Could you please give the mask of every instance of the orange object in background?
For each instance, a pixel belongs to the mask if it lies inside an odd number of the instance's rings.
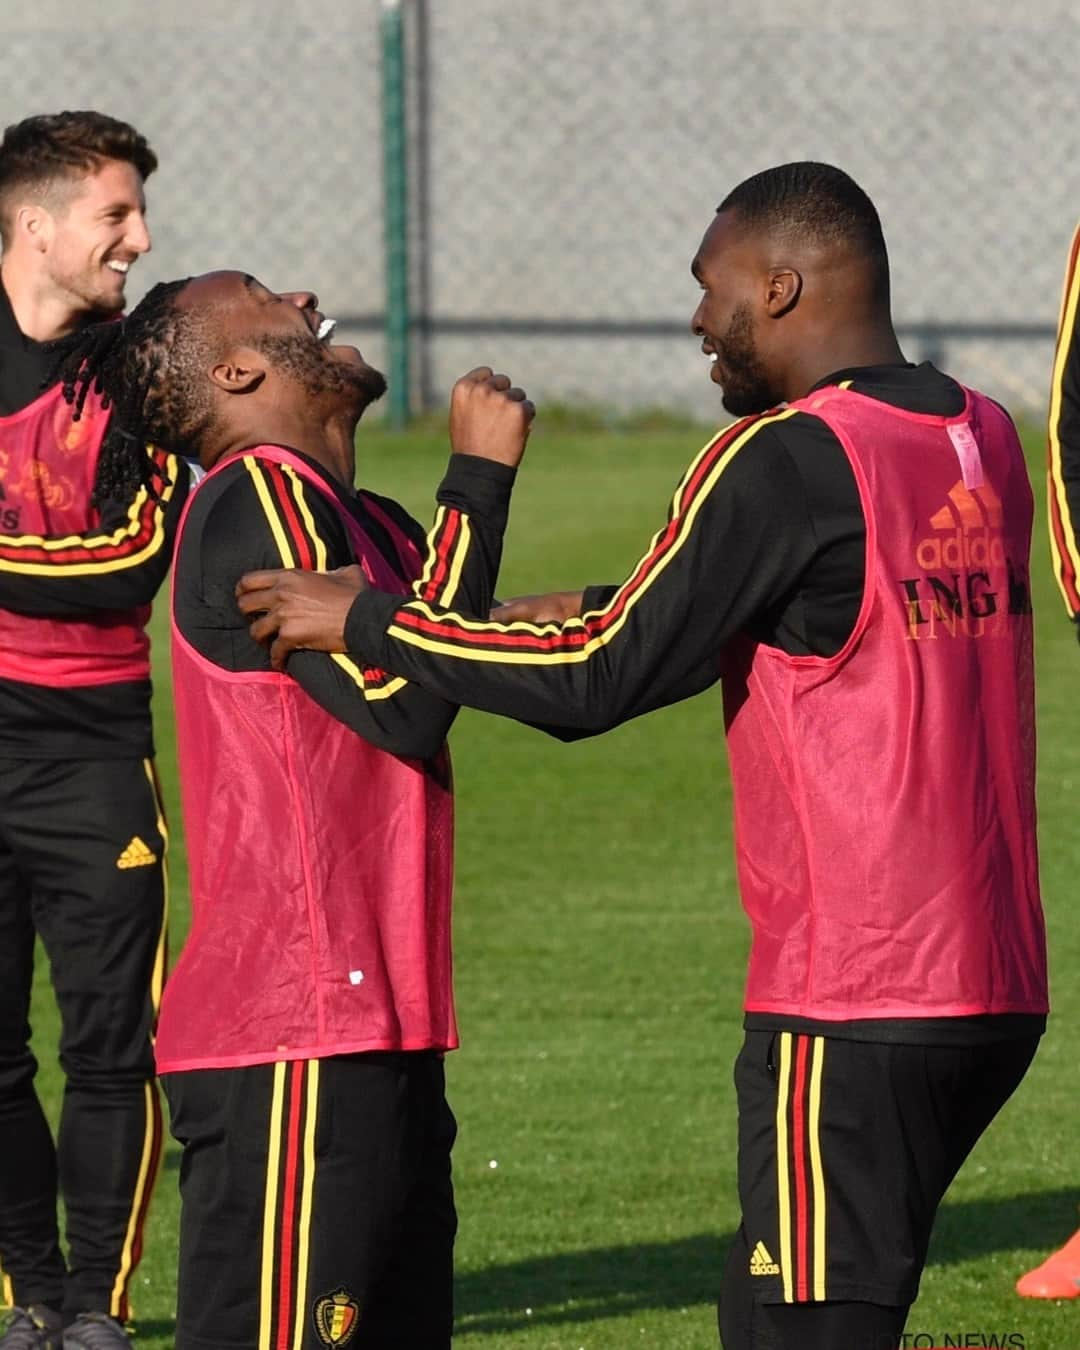
[[[1017,1282],[1016,1289],[1021,1296],[1032,1298],[1063,1299],[1080,1297],[1080,1229],[1061,1248],[1052,1254],[1040,1265],[1022,1276]]]

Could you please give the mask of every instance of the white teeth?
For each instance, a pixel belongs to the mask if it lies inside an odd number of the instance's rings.
[[[333,333],[337,325],[336,320],[324,318],[320,324],[316,334],[319,341],[326,341]]]
[[[122,274],[127,274],[131,263],[115,259],[111,259],[105,264],[108,268]]]
[[[709,359],[710,363],[716,363],[718,359],[718,354],[714,352],[709,354]]]

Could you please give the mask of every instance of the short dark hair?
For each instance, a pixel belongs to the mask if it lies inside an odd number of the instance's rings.
[[[847,173],[829,164],[812,161],[796,161],[771,168],[751,176],[734,188],[717,208],[718,212],[732,212],[742,224],[822,244],[847,244],[861,254],[879,274],[879,280],[888,288],[888,255],[879,215],[869,196]]]
[[[127,123],[97,111],[83,110],[32,116],[7,127],[0,143],[0,240],[9,243],[12,207],[18,194],[30,192],[43,197],[65,181],[71,182],[94,171],[107,161],[117,160],[131,163],[144,181],[154,172],[159,161],[144,136]]]
[[[102,404],[112,413],[99,458],[94,494],[94,504],[127,499],[144,484],[154,491],[154,463],[146,450],[150,443],[172,452],[197,456],[202,440],[213,423],[212,401],[203,366],[208,337],[207,312],[181,306],[176,300],[192,278],[157,284],[124,320],[93,325],[53,345],[57,360],[48,382],[60,381],[77,421],[91,387],[102,396]]]

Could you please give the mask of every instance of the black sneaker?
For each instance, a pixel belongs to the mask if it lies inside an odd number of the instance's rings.
[[[63,1333],[62,1350],[131,1350],[131,1341],[121,1323],[104,1312],[93,1311],[79,1314]],[[6,1349],[0,1344],[0,1350]]]
[[[9,1309],[6,1321],[0,1334],[0,1350],[62,1350],[62,1319],[59,1313],[42,1306],[31,1306],[26,1309],[15,1307]]]

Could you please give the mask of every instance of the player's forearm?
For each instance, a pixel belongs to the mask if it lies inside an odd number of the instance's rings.
[[[557,729],[588,734],[600,733],[642,713],[698,691],[713,679],[701,680],[708,659],[702,654],[723,638],[708,625],[694,621],[687,609],[687,597],[673,576],[671,588],[660,586],[646,604],[626,610],[627,595],[619,591],[609,606],[561,624],[493,623],[417,601],[402,606],[396,597],[366,591],[355,599],[345,626],[346,644],[377,665],[412,680],[443,699],[531,723],[558,735]]]
[[[68,619],[86,619],[97,614],[126,611],[149,604],[157,593],[168,571],[171,553],[163,548],[153,558],[107,576],[75,575],[66,571],[57,576],[42,574],[26,576],[17,574],[0,566],[0,607],[23,614]]]
[[[427,759],[439,753],[458,709],[421,687],[366,665],[350,654],[331,655],[300,650],[290,657],[286,670],[317,703],[338,720],[378,748],[401,757]]]
[[[421,574],[413,586],[413,593],[417,598],[449,608],[460,606],[470,612],[486,613],[494,596],[516,469],[469,455],[453,454],[437,493],[438,508],[432,529],[427,538],[427,551]]]
[[[422,629],[431,614],[445,620],[448,614],[420,601],[402,607],[399,598],[366,591],[355,600],[346,623],[345,638],[350,649],[364,654],[365,658],[418,684],[443,699],[524,721],[586,728],[595,710],[587,697],[586,672],[570,667],[517,666],[502,657],[488,663],[475,645],[456,647],[445,631],[426,635]],[[496,634],[509,636],[531,625],[485,625]],[[480,620],[455,612],[456,620],[479,626]],[[408,635],[402,636],[401,622],[409,626]],[[414,618],[422,626],[412,630]]]

